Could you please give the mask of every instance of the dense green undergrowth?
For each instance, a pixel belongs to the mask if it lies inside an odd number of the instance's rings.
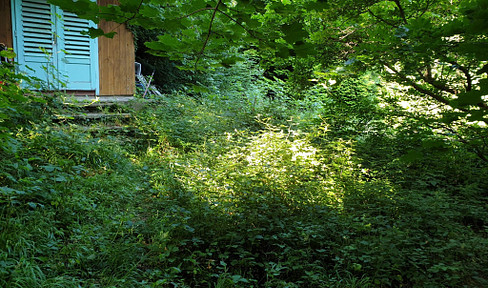
[[[209,91],[192,97],[183,94],[166,96],[136,112],[132,123],[138,130],[132,135],[89,134],[71,126],[52,124],[49,111],[55,107],[53,100],[42,103],[25,100],[17,106],[17,113],[37,112],[29,116],[8,120],[9,141],[0,149],[0,286],[5,287],[484,287],[488,286],[487,166],[468,146],[437,133],[422,121],[394,116],[397,107],[384,101],[375,85],[364,79],[348,79],[333,89],[314,87],[299,101],[285,98],[279,87],[246,75],[226,75],[224,71],[215,75]],[[270,88],[279,92],[274,100],[264,97]]]

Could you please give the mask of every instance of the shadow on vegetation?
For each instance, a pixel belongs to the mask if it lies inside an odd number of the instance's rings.
[[[486,249],[485,211],[482,206],[486,182],[481,176],[483,171],[477,169],[476,158],[466,159],[470,154],[455,147],[442,146],[422,150],[417,141],[401,133],[375,134],[356,140],[301,131],[288,126],[264,125],[264,129],[254,133],[228,132],[224,136],[208,138],[206,144],[196,146],[180,157],[157,155],[159,165],[167,165],[161,178],[154,179],[161,207],[160,213],[169,219],[164,225],[165,237],[152,243],[165,251],[163,257],[152,265],[167,268],[154,273],[153,277],[190,286],[213,284],[223,287],[340,287],[413,286],[432,287],[458,285],[483,286]],[[432,153],[427,157],[409,157],[412,150],[421,153]],[[209,136],[205,133],[187,137]],[[468,173],[459,174],[462,166]]]

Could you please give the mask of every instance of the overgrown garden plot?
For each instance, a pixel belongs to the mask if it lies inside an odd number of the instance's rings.
[[[312,90],[304,100],[267,99],[260,85],[242,84],[249,89],[244,93],[227,90],[220,94],[203,94],[196,98],[177,94],[158,99],[147,109],[135,113],[133,123],[138,132],[130,136],[85,133],[72,126],[53,125],[49,119],[55,102],[40,103],[29,100],[17,105],[8,123],[10,135],[1,149],[1,180],[0,286],[12,287],[483,287],[487,285],[487,253],[486,164],[460,142],[448,140],[429,128],[424,121],[409,120],[390,112],[400,108],[384,100],[367,79],[345,82],[335,90],[321,93]],[[357,98],[344,102],[333,97],[342,91]]]

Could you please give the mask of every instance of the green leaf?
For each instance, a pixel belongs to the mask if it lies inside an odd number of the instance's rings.
[[[281,48],[280,46],[276,52],[276,55],[281,58],[286,58],[290,56],[291,55],[290,51],[291,50],[286,47],[282,46]]]
[[[237,1],[237,4],[235,8],[243,14],[246,14],[250,16],[256,11],[256,7],[250,3],[252,2],[250,1]],[[240,13],[239,15],[241,15]]]
[[[146,46],[151,49],[157,51],[172,51],[180,49],[182,49],[182,43],[179,39],[168,34],[163,34],[165,35],[158,36],[158,41],[148,42],[145,43]]]
[[[234,64],[238,62],[243,60],[242,58],[236,55],[235,56],[227,57],[223,58],[220,62],[222,66],[227,67],[229,67]]]
[[[206,87],[200,85],[196,85],[192,84],[191,87],[193,91],[193,92],[198,93],[207,93],[211,91]]]
[[[151,18],[155,17],[159,17],[161,12],[157,7],[153,6],[145,6],[141,8],[140,13],[146,17],[150,17]]]
[[[181,46],[181,42],[179,39],[168,34],[164,34],[164,35],[158,37],[158,41],[163,44],[172,48],[176,48]]]
[[[298,22],[294,22],[290,24],[285,24],[281,26],[281,31],[285,34],[284,39],[289,43],[293,44],[297,42],[305,40],[303,39],[308,36],[308,34],[304,29],[303,24],[302,24]]]
[[[0,194],[7,196],[19,195],[23,195],[27,193],[26,192],[14,189],[7,187],[0,187]]]
[[[39,166],[42,168],[46,171],[48,172],[52,172],[56,170],[62,170],[59,167],[49,164],[47,165]]]
[[[316,54],[315,46],[309,43],[297,43],[297,44],[293,46],[293,49],[297,57],[304,57],[311,56]]]
[[[61,175],[56,177],[55,176],[55,181],[58,182],[67,182],[66,176],[65,178],[63,175]]]
[[[468,117],[468,120],[471,121],[483,121],[485,120],[484,117],[486,113],[484,110],[478,110],[476,111],[472,111]]]
[[[207,1],[203,1],[199,0],[201,1],[190,1],[186,4],[181,7],[181,11],[185,13],[186,14],[192,13],[199,10],[208,7],[206,6],[210,7],[212,6],[205,2]]]
[[[119,7],[121,7],[121,10],[125,12],[135,13],[139,7],[141,2],[141,0],[119,0]]]
[[[480,75],[484,73],[488,73],[488,64],[486,64],[479,70],[478,70],[476,74]]]
[[[451,124],[453,122],[465,117],[466,114],[465,113],[457,112],[452,112],[444,114],[440,120],[441,123]]]
[[[476,105],[482,102],[482,98],[481,98],[483,95],[482,91],[478,90],[473,90],[471,91],[470,91],[458,94],[458,98],[455,102],[460,106]]]
[[[408,162],[414,162],[418,160],[422,159],[423,155],[423,153],[417,150],[411,150],[406,154],[401,157],[402,162],[403,161]]]
[[[199,38],[199,35],[195,29],[186,29],[185,31],[184,29],[181,33],[189,38],[194,39]]]
[[[105,33],[102,29],[98,28],[94,28],[90,27],[87,31],[81,31],[81,34],[87,35],[91,38],[98,38],[96,37],[104,36],[108,38],[113,38],[116,33],[117,32],[113,32]]]
[[[481,41],[477,42],[464,42],[460,44],[459,45],[458,49],[461,53],[470,54],[474,55],[478,60],[488,60],[488,51],[487,47],[488,43],[485,41]]]
[[[48,0],[48,3],[58,6],[62,9],[76,14],[81,18],[91,20],[98,24],[98,18],[101,11],[95,1],[87,0]]]
[[[35,209],[37,206],[37,204],[33,202],[28,202],[27,205],[32,208]]]
[[[310,2],[305,4],[305,8],[308,10],[312,11],[312,10],[320,12],[330,7],[328,1],[322,0],[318,0],[315,2]]]
[[[6,50],[0,51],[0,57],[10,58],[12,59],[16,57],[16,54],[12,51],[14,50],[8,49],[10,50]]]

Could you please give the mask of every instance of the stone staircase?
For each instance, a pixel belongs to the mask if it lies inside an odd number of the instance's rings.
[[[149,100],[136,98],[132,96],[68,96],[63,101],[63,107],[58,114],[54,115],[53,121],[62,124],[66,124],[75,127],[80,130],[92,133],[133,133],[136,128],[130,125],[130,121],[132,118],[132,112],[141,109],[151,101]]]

